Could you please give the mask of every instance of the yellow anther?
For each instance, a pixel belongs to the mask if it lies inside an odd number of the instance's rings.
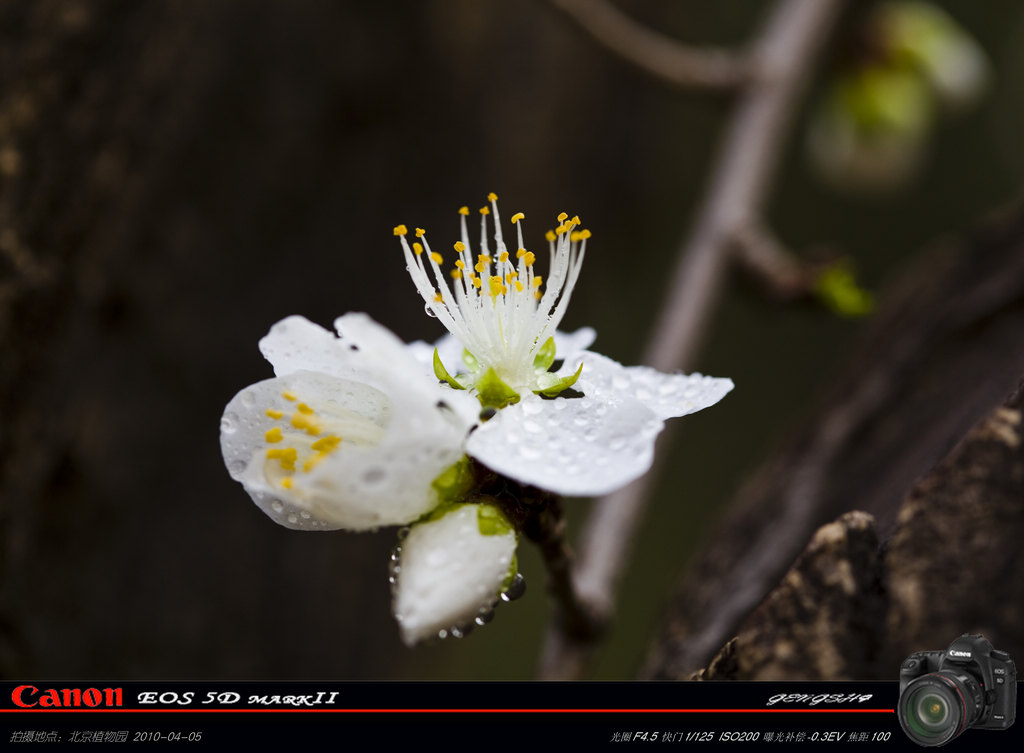
[[[276,419],[281,419],[285,414],[281,411],[273,409],[266,409],[266,415],[271,418]]]
[[[477,273],[483,274],[487,268],[487,264],[480,260],[474,267]]]
[[[461,241],[457,241],[454,245],[454,250],[460,253],[464,251],[466,247],[465,246]]]
[[[561,235],[568,231],[571,227],[568,223],[564,223],[558,227],[555,231],[557,235]]]
[[[517,260],[519,258],[520,258],[527,253],[525,249],[523,248],[519,248],[516,253]]]
[[[579,225],[582,223],[581,222],[578,216],[575,216],[571,219],[569,224],[574,225]]]
[[[440,254],[436,252],[432,252],[430,255],[431,260],[435,263],[439,265],[443,262],[443,258]]]
[[[421,255],[424,250],[422,245],[418,242],[413,242],[412,247],[416,255]]]
[[[482,282],[481,278],[477,276],[473,276],[472,280],[473,284],[476,288],[481,288],[482,284]]]
[[[489,214],[490,213],[490,209],[488,207],[484,206],[479,209],[480,214],[485,216]]]
[[[463,260],[458,258],[455,262],[455,266],[460,270],[464,269],[465,268],[465,264]]]
[[[342,439],[341,437],[334,435],[329,435],[318,440],[312,443],[311,447],[314,451],[328,453],[334,450],[341,443]]]
[[[461,269],[452,269],[450,272],[450,276],[454,279],[462,279],[463,273]]]
[[[425,230],[421,228],[416,228],[415,230],[415,234],[417,238],[421,238],[425,234]]]
[[[302,430],[311,435],[315,436],[321,434],[321,426],[312,418],[306,414],[296,412],[291,418],[291,424],[294,428]]]
[[[305,403],[300,403],[296,406],[299,412],[310,415],[314,413],[313,409]]]
[[[297,458],[297,450],[290,447],[288,448],[272,448],[267,450],[266,455],[269,460],[279,460],[281,467],[287,471],[295,471],[295,462]]]
[[[488,263],[492,263],[492,257],[481,253],[478,257],[478,262]]]
[[[281,394],[286,400],[291,401],[296,401],[298,398],[296,394],[290,391],[285,391]]]
[[[492,202],[497,201],[498,197],[495,193],[492,192],[487,195],[488,200]]]
[[[443,298],[442,293],[439,292],[435,293],[434,298],[433,297],[434,302],[439,303],[443,302]]]
[[[591,231],[588,229],[583,229],[580,231],[580,235],[581,239],[587,239],[591,237]]]
[[[518,277],[518,273],[514,272],[511,272],[505,275],[505,282],[510,283]]]
[[[499,262],[500,262],[504,263],[508,261],[508,256],[509,256],[507,251],[503,251],[499,256]]]
[[[578,231],[574,231],[570,233],[570,241],[574,243],[580,241],[583,235]]]
[[[519,212],[512,216],[511,220],[512,224],[516,224],[520,220],[525,218],[525,213]]]
[[[521,282],[517,280],[515,283],[515,287],[517,291],[518,292],[522,292],[523,288],[523,286]]]
[[[281,486],[286,489],[291,489],[293,485],[293,481],[292,477],[284,477],[281,481]]]
[[[534,293],[534,297],[538,300],[542,299],[542,294],[540,290],[536,290]]]
[[[265,440],[269,443],[276,443],[283,440],[283,433],[279,427],[274,427],[265,433]]]
[[[550,242],[556,240],[556,236],[553,230],[548,230],[545,235],[546,240]]]
[[[536,256],[531,252],[526,252],[523,256],[523,261],[526,267],[530,267],[534,264]]]
[[[408,233],[407,227],[403,224],[399,224],[401,225],[395,226],[393,231],[395,236],[404,236]]]
[[[559,223],[560,223],[564,222],[567,218],[568,217],[567,213],[563,212],[557,216],[557,219]]]
[[[543,283],[543,276],[538,275],[533,278],[532,285],[539,288]]]
[[[460,214],[465,216],[469,214],[469,210],[468,206],[463,206],[458,210]]]
[[[308,473],[320,463],[326,456],[326,454],[320,453],[312,456],[305,461],[302,468],[303,472]]]

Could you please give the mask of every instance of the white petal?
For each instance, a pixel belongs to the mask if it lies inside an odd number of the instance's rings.
[[[448,629],[465,625],[494,606],[509,575],[515,553],[517,538],[510,525],[506,530],[489,534],[481,533],[480,511],[501,514],[491,505],[464,504],[456,507],[440,518],[414,525],[402,543],[393,606],[405,644],[410,645]]]
[[[594,496],[607,493],[624,485],[646,472],[652,464],[654,440],[664,423],[641,403],[628,395],[612,396],[604,400],[589,397],[546,399],[528,393],[516,404],[501,410],[490,420],[476,429],[467,440],[466,451],[488,467],[522,483],[569,496]]]
[[[589,396],[603,398],[608,395],[627,396],[637,399],[662,420],[690,414],[711,406],[718,402],[733,389],[734,385],[731,379],[710,377],[699,374],[666,374],[645,366],[625,367],[602,355],[588,352],[583,357],[584,368],[577,387]]]
[[[347,354],[333,333],[301,316],[290,316],[276,323],[265,337],[260,340],[259,347],[264,356],[273,366],[276,375],[280,376],[302,370],[326,373],[336,373],[347,368]]]
[[[467,428],[448,407],[440,408],[435,403],[417,404],[402,395],[390,394],[364,383],[308,372],[300,372],[250,385],[230,402],[222,419],[221,442],[225,462],[232,477],[241,482],[258,506],[275,521],[290,528],[325,530],[337,528],[360,530],[411,522],[434,508],[439,500],[430,482],[462,456],[461,441]],[[308,424],[292,425],[299,402],[309,407]],[[312,448],[315,441],[338,437],[341,441],[325,453]],[[293,457],[283,459],[272,454],[295,450]],[[295,401],[284,398],[285,393],[295,396]]]
[[[554,335],[556,350],[556,359],[565,361],[565,366],[574,361],[578,364],[578,359],[582,354],[596,339],[596,331],[590,327],[583,327],[571,333],[556,331]],[[570,372],[575,371],[575,367]]]
[[[455,391],[422,372],[408,349],[398,338],[363,314],[349,314],[337,320],[342,339],[298,316],[279,322],[261,342],[261,348],[281,376],[253,385],[235,396],[224,413],[221,435],[222,451],[231,476],[240,481],[262,510],[284,526],[305,529],[345,528],[359,530],[411,522],[434,508],[439,500],[430,482],[462,457],[462,442],[479,413],[479,402],[464,392]],[[281,457],[281,450],[295,451],[294,458]],[[324,371],[296,370],[305,364]],[[312,413],[299,414],[300,402]]]

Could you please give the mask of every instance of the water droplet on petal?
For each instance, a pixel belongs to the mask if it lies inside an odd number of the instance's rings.
[[[535,415],[539,413],[543,410],[543,407],[539,401],[527,401],[522,404],[522,412],[528,415]]]
[[[437,635],[439,639],[443,640],[447,638],[448,636],[448,631],[445,629],[440,629]]]
[[[411,530],[411,526],[404,526],[397,531],[397,538],[401,541],[405,539],[409,534]],[[400,547],[396,547],[396,550],[400,551]]]
[[[236,476],[244,472],[248,464],[243,460],[234,460],[227,465],[229,472],[232,476]]]
[[[523,423],[523,428],[526,432],[533,433],[539,433],[542,431],[542,427],[534,421],[530,420]]]
[[[676,391],[676,384],[673,382],[663,382],[659,387],[659,393],[664,396],[672,394]]]
[[[489,609],[489,610],[482,612],[475,617],[474,621],[478,626],[482,626],[490,622],[494,617],[494,613],[493,609]]]
[[[238,417],[234,412],[229,412],[222,417],[221,424],[221,432],[228,434],[233,434],[237,429],[238,421]]]
[[[429,316],[435,318],[437,317],[437,315],[430,304],[425,303],[424,306],[425,313]]]
[[[290,514],[287,519],[290,524],[295,524],[298,522],[298,518],[295,514]]]
[[[271,508],[275,513],[279,514],[283,512],[284,506],[282,502],[278,500],[274,500],[271,504]]]
[[[522,597],[526,590],[526,584],[525,579],[521,573],[517,573],[505,591],[500,596],[501,600],[505,602],[510,602],[518,599]]]
[[[251,391],[247,391],[242,394],[240,399],[243,406],[247,408],[251,408],[255,403],[255,395]]]
[[[628,388],[630,384],[630,380],[625,376],[616,374],[612,379],[612,384],[613,388],[620,390],[624,390]]]

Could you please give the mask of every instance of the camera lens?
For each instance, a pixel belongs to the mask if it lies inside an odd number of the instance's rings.
[[[980,690],[975,680],[968,675],[948,670],[925,675],[909,683],[900,697],[898,708],[899,721],[905,732],[918,743],[927,746],[938,746],[947,743],[976,721],[979,709]]]

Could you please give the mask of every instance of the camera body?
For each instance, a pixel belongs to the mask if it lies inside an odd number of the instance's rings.
[[[929,651],[912,654],[904,661],[900,671],[900,698],[898,712],[901,725],[911,738],[922,745],[941,745],[956,737],[966,728],[1005,729],[1014,723],[1016,706],[1016,667],[1006,652],[996,650],[983,636],[965,634],[953,642],[946,651]]]

